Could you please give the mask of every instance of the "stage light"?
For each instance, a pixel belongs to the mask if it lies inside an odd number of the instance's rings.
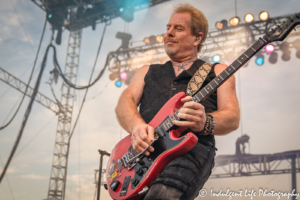
[[[148,45],[150,44],[150,42],[149,37],[145,37],[144,39],[144,43]]]
[[[110,80],[113,81],[117,78],[119,77],[119,73],[118,72],[114,72],[110,74],[109,77]]]
[[[220,62],[220,58],[221,59],[219,55],[215,55],[212,57],[212,61],[215,63],[216,63]]]
[[[163,41],[163,36],[162,35],[158,35],[156,36],[156,40],[158,43],[162,43]]]
[[[236,17],[231,18],[230,20],[230,24],[233,26],[235,26],[239,24],[240,20],[240,18],[236,16]]]
[[[119,12],[120,16],[124,21],[129,22],[133,21],[134,17],[134,7],[130,5],[127,5],[119,8]]]
[[[144,40],[145,44],[148,45],[153,45],[159,42],[157,41],[160,39],[163,41],[163,38],[158,38],[156,36],[152,35],[149,37],[145,37]]]
[[[260,20],[265,21],[269,19],[269,13],[265,11],[262,11],[259,15]]]
[[[263,65],[264,61],[264,58],[260,57],[259,56],[256,60],[256,64],[260,66]]]
[[[260,51],[259,51],[255,54],[256,58],[256,60],[255,61],[258,66],[259,66],[263,65],[265,56],[263,54],[261,49]]]
[[[266,45],[265,49],[266,53],[270,54],[271,53],[273,52],[275,48],[272,44],[267,44],[269,45]]]
[[[128,49],[129,45],[129,42],[132,37],[132,35],[127,33],[121,32],[117,32],[116,34],[116,38],[121,39],[122,41],[122,43],[120,47],[118,48]]]
[[[300,39],[297,39],[292,43],[294,48],[297,50],[296,53],[296,57],[300,59]]]
[[[244,19],[246,23],[250,23],[254,20],[254,16],[250,13],[249,13],[245,15]]]
[[[115,84],[117,87],[121,87],[122,86],[122,82],[120,81],[116,81]]]
[[[289,43],[287,42],[282,42],[279,47],[280,49],[283,53],[281,57],[283,61],[289,61],[291,58],[291,51],[289,49]]]
[[[62,32],[62,28],[64,24],[64,18],[62,17],[64,13],[56,11],[58,12],[53,13],[53,11],[47,11],[46,16],[48,22],[52,25],[52,29],[55,30],[57,30],[56,40],[56,44],[60,45],[61,43]]]
[[[217,21],[215,25],[216,28],[220,30],[223,28],[223,24],[221,22]]]
[[[215,27],[220,30],[223,29],[227,28],[228,24],[228,21],[227,20],[224,20],[216,22]]]
[[[270,54],[269,61],[272,65],[273,64],[277,63],[278,58],[278,54],[275,52],[273,52]]]
[[[152,45],[156,43],[157,43],[156,38],[154,35],[152,35],[149,37],[150,43],[150,45]]]
[[[121,74],[120,72],[120,78],[122,79],[126,79],[127,77],[127,73],[126,72],[122,72]]]

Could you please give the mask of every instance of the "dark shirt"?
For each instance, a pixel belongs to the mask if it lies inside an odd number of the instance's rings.
[[[196,60],[189,69],[182,72],[176,77],[171,61],[169,61],[162,65],[160,64],[151,65],[144,79],[145,84],[140,104],[140,108],[139,112],[146,123],[149,123],[168,100],[176,94],[183,91],[186,92],[187,85],[189,81],[193,76],[198,69],[205,61],[200,60]],[[210,95],[202,104],[205,108],[205,113],[210,113],[217,110],[217,93],[216,91]],[[215,144],[214,136],[212,135],[203,136],[203,135],[196,134],[198,138],[198,142],[202,142],[205,143],[209,142]],[[214,72],[214,64],[206,79],[201,87],[202,88],[215,78],[216,76]]]

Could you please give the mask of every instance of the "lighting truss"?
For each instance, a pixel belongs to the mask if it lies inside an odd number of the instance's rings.
[[[124,4],[122,4],[125,0],[120,1],[118,0],[30,0],[42,9],[47,12],[51,11],[56,13],[64,18],[64,27],[69,30],[73,31],[84,28],[88,26],[92,25],[92,21],[95,21],[95,23],[99,23],[106,22],[110,20],[120,16],[119,8]],[[164,2],[168,1],[170,0],[135,0],[133,4],[134,4],[134,11],[137,11],[151,7]],[[94,12],[86,16],[79,18],[70,17],[71,10],[78,9],[79,7],[83,7],[86,9],[90,8],[94,8]]]
[[[219,54],[221,57],[221,62],[225,60],[229,63],[243,53],[242,50],[246,50],[249,46],[261,37],[274,26],[284,23],[290,16],[282,16],[280,17],[270,18],[266,21],[254,21],[251,23],[246,23],[220,30],[209,31],[206,43],[199,54],[200,58],[207,62],[211,62],[210,57],[215,54]],[[107,58],[109,62],[107,62],[108,70],[112,72],[118,72],[126,70],[133,70],[147,64],[163,63],[170,59],[168,57],[164,52],[164,48],[162,44],[156,44],[154,45],[144,45],[121,50],[109,53]],[[291,40],[300,36],[300,27],[296,27],[294,32],[293,30],[285,40],[289,42],[290,47],[292,47]],[[275,48],[274,52],[279,51],[279,42],[272,42]]]

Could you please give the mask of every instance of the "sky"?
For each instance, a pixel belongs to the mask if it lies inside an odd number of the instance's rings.
[[[216,136],[217,155],[235,154],[235,140],[243,134],[248,134],[250,138],[250,146],[246,148],[246,153],[257,154],[272,154],[286,151],[299,150],[300,108],[300,80],[298,76],[300,72],[299,59],[295,57],[296,50],[292,48],[291,61],[284,62],[280,58],[280,51],[278,62],[274,65],[267,63],[259,67],[251,60],[249,66],[240,70],[236,76],[237,93],[241,110],[241,120],[239,129],[225,136]],[[118,88],[108,78],[110,73],[106,71],[101,79],[89,90],[80,119],[71,141],[68,165],[68,171],[66,191],[66,200],[75,199],[93,199],[95,194],[94,173],[99,166],[99,157],[98,149],[104,149],[110,152],[116,143],[128,134],[119,125],[116,119],[114,110],[120,95],[126,86]],[[47,198],[57,124],[57,116],[48,109],[35,102],[16,153],[0,186],[0,199],[7,200],[16,199],[31,200],[35,199],[39,200]],[[0,1],[0,67],[22,80],[27,83],[33,65],[45,19],[45,12],[31,2],[25,0]],[[132,34],[132,41],[141,41],[146,36],[161,34],[165,32],[173,5],[177,3],[188,2],[204,12],[209,22],[210,30],[214,30],[215,22],[224,19],[228,20],[235,15],[234,0],[174,0],[134,13],[134,20],[130,23],[126,23],[120,18],[112,19],[112,24],[107,27],[94,76],[103,68],[107,54],[118,49],[122,42],[114,36],[119,31],[125,31]],[[204,188],[208,190],[219,191],[229,189],[233,191],[252,189],[256,191],[260,188],[277,191],[290,191],[291,185],[291,178],[289,174],[250,177],[215,179],[209,179]],[[271,17],[281,16],[300,12],[300,0],[254,0],[250,1],[242,0],[237,0],[237,14],[242,20],[246,13],[252,13],[257,20],[259,12],[264,10],[269,12]],[[79,69],[77,83],[81,85],[87,85],[102,34],[104,24],[98,24],[94,32],[90,27],[83,29]],[[19,130],[29,100],[27,96],[17,116],[10,126],[0,132],[0,170],[2,170],[11,150]],[[15,110],[22,94],[4,82],[0,82],[0,126],[4,123],[11,110]],[[50,53],[39,91],[54,100],[48,82],[50,76],[49,72],[53,69]],[[30,86],[34,86],[43,57],[51,36],[50,25],[47,24],[46,30],[34,76]],[[63,31],[62,44],[56,48],[58,61],[63,68],[65,64],[69,31]],[[76,91],[73,114],[73,122],[81,104],[84,91]],[[60,99],[62,81],[60,77],[58,83],[53,86],[56,96]],[[105,200],[110,198],[107,192],[101,188],[101,199]],[[256,197],[253,199],[277,199],[274,197]],[[210,197],[222,200],[229,197]],[[251,199],[244,196],[233,199]],[[296,188],[300,191],[300,180]],[[143,44],[136,42],[133,46]],[[108,162],[106,157],[104,163]]]

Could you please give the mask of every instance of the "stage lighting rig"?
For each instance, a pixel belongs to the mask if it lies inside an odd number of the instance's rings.
[[[122,41],[122,43],[120,47],[118,48],[121,49],[128,49],[129,45],[129,42],[132,37],[132,35],[127,33],[121,32],[117,32],[116,34],[116,38],[121,39]]]
[[[47,11],[46,13],[46,17],[48,22],[51,24],[53,31],[57,29],[56,42],[58,45],[61,44],[62,28],[64,24],[64,17],[65,13],[64,10],[60,9],[54,9],[50,11]]]
[[[228,21],[224,19],[221,21],[216,22],[215,27],[220,30],[227,28],[228,24]]]
[[[63,10],[67,14],[63,16],[63,26],[67,29],[71,31],[75,31],[92,25],[92,29],[95,30],[96,24],[110,21],[115,18],[120,17],[127,22],[131,22],[134,18],[134,12],[154,6],[158,4],[163,3],[170,0],[106,0],[47,0],[31,0],[42,9],[53,16],[52,12],[59,9]]]
[[[158,35],[156,36],[152,35],[148,37],[145,37],[144,40],[143,40],[146,45],[153,45],[159,43],[163,43],[163,38],[164,34],[160,34],[162,35]]]
[[[283,61],[289,61],[291,58],[291,51],[289,49],[289,43],[285,41],[283,42],[279,45],[280,50],[283,52],[283,53],[281,57]]]

